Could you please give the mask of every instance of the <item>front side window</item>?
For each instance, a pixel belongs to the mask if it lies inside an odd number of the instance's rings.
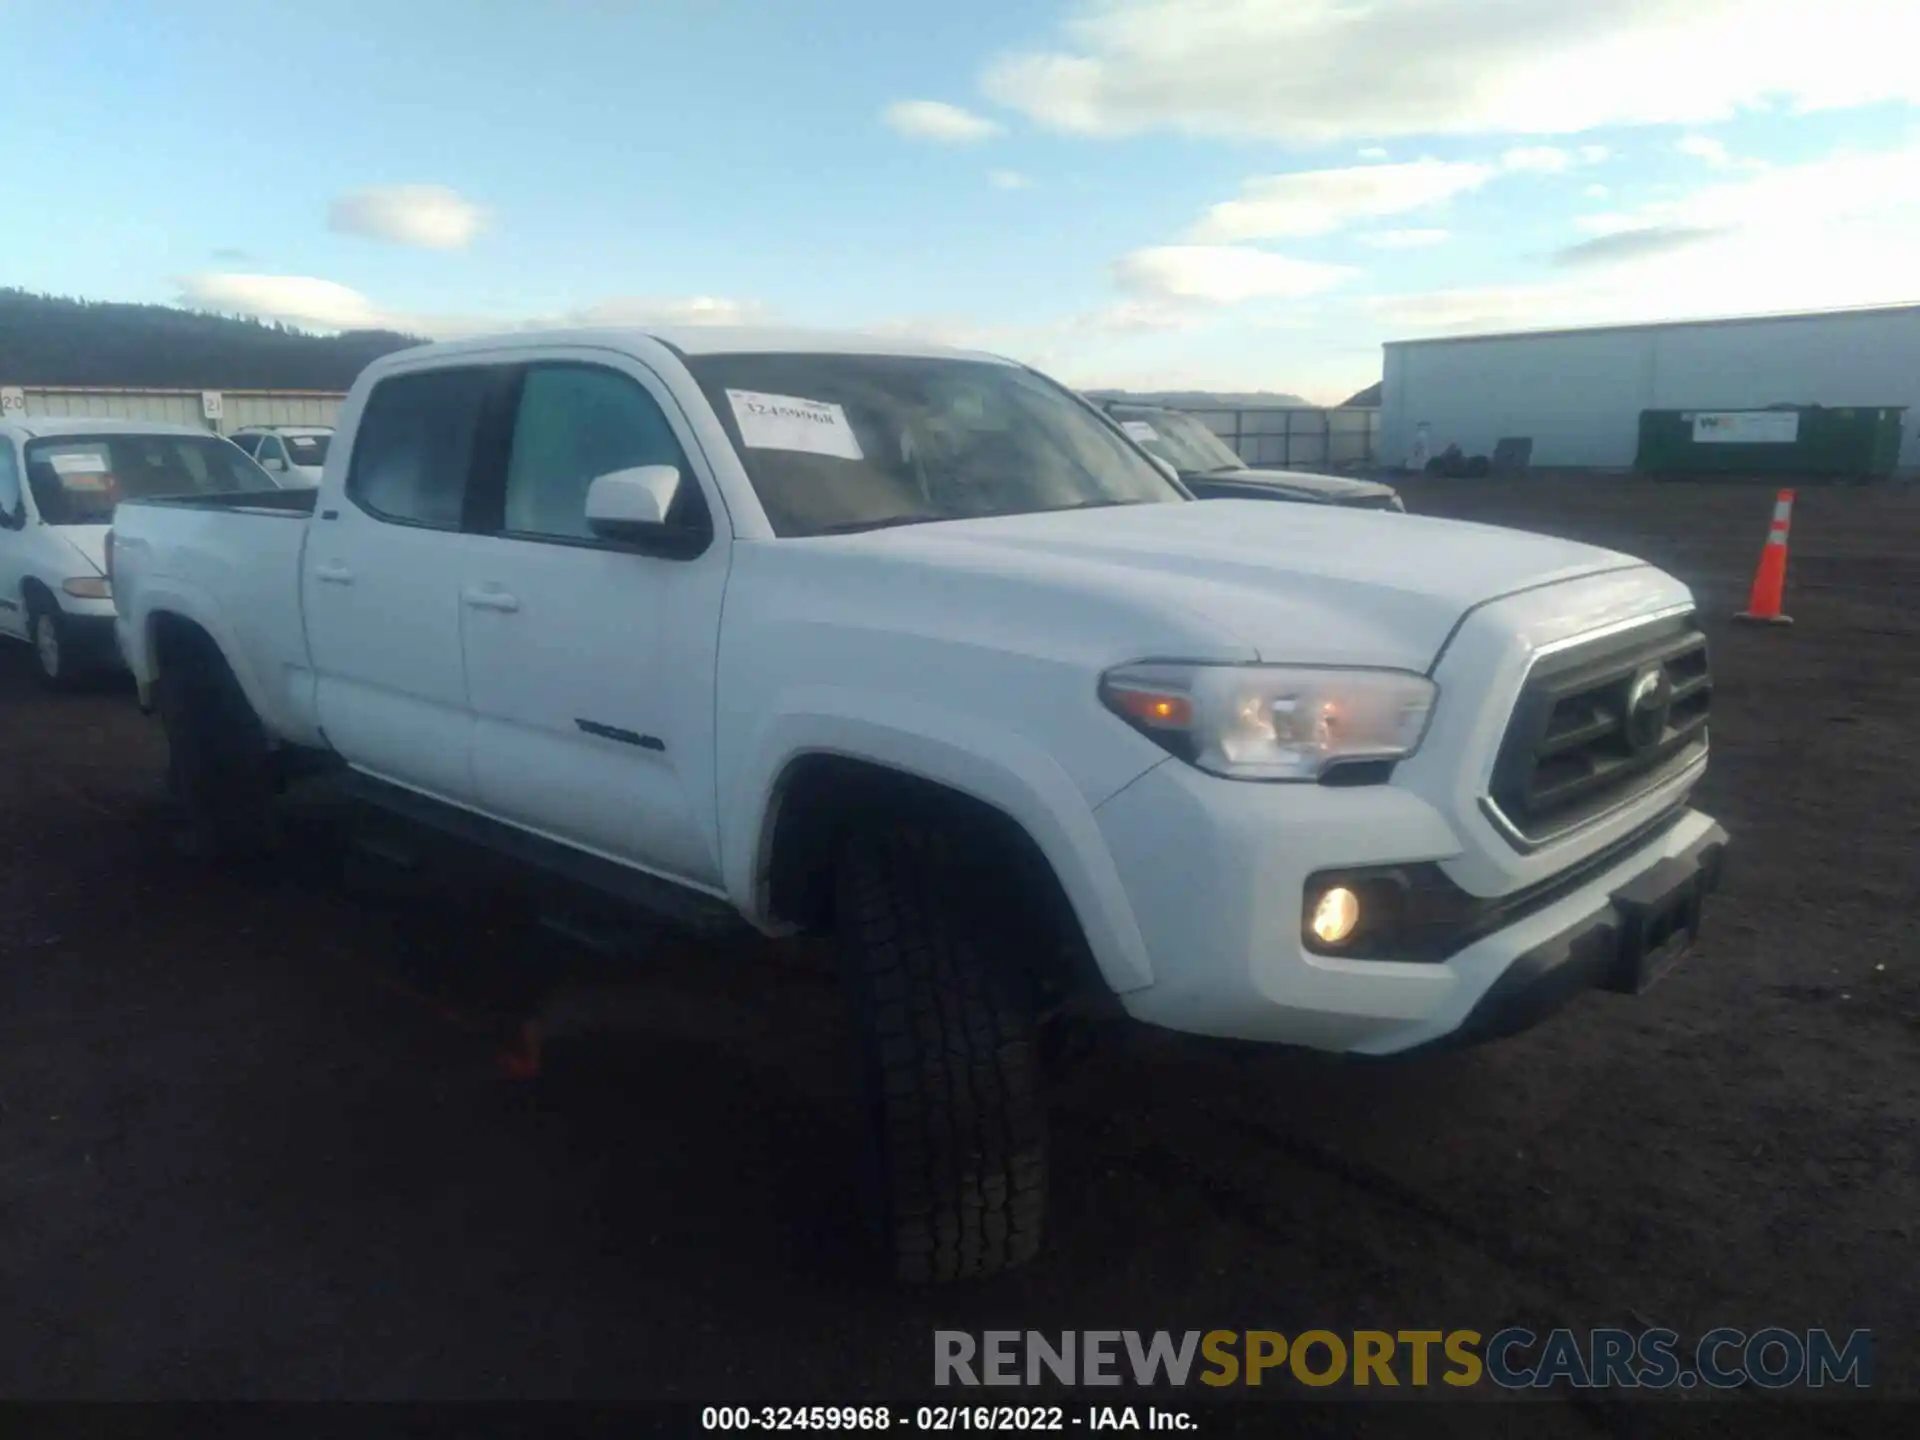
[[[43,522],[54,525],[108,524],[119,500],[268,491],[278,487],[256,463],[222,438],[209,436],[137,435],[92,435],[34,440],[26,448],[28,481]]]
[[[1014,365],[960,359],[829,354],[739,354],[690,357],[686,362],[729,435],[777,536],[790,537],[840,533],[897,525],[1125,504],[1183,502],[1186,497],[1084,405],[1054,384]]]
[[[346,493],[361,509],[388,521],[456,530],[461,523],[476,434],[490,372],[476,367],[397,375],[378,382],[367,399],[353,447]]]
[[[633,379],[610,370],[589,365],[553,364],[530,367],[521,387],[504,495],[503,530],[519,535],[586,540],[595,539],[585,520],[586,496],[593,479],[615,471],[647,465],[670,465],[681,471],[682,485],[668,524],[686,524],[700,504],[698,485],[666,417],[652,397]]]
[[[285,455],[280,442],[276,437],[267,436],[262,438],[255,453],[258,460],[263,466],[271,468],[284,465]]]
[[[262,437],[257,434],[239,434],[231,437],[232,442],[243,450],[250,456],[256,455]]]

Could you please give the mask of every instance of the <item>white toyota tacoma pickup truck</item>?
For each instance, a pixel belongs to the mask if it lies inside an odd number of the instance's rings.
[[[1045,1204],[1040,1041],[1058,1018],[1103,1005],[1173,1030],[1377,1056],[1469,1042],[1521,1029],[1579,990],[1641,991],[1696,935],[1727,835],[1687,803],[1707,759],[1711,673],[1687,588],[1634,558],[1558,539],[1425,517],[1191,497],[1106,416],[1042,375],[1000,358],[851,337],[693,329],[527,334],[410,349],[370,366],[349,393],[318,491],[136,500],[119,506],[109,551],[118,636],[146,707],[160,712],[185,833],[221,854],[267,844],[279,777],[324,755],[368,801],[685,922],[837,935],[861,1017],[880,1210],[896,1275],[924,1281],[990,1273],[1034,1253]]]

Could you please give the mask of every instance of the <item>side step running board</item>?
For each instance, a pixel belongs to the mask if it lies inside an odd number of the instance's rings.
[[[680,930],[708,940],[730,939],[751,932],[751,928],[727,903],[709,895],[473,813],[353,770],[342,779],[348,795],[385,813],[419,825],[449,839],[636,908]],[[409,868],[416,862],[403,845],[391,848],[397,862]],[[373,852],[385,858],[390,848],[375,841]]]

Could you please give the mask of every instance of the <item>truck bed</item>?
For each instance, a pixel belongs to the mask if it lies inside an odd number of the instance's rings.
[[[313,489],[211,494],[122,501],[113,522],[113,588],[123,652],[146,699],[154,669],[152,616],[162,613],[199,626],[217,643],[268,730],[295,743],[320,743],[311,709],[308,662],[301,604],[301,556],[318,495]]]
[[[196,494],[124,500],[117,510],[140,506],[267,514],[294,517],[311,517],[316,507],[318,490],[311,488],[236,492],[208,495]]]

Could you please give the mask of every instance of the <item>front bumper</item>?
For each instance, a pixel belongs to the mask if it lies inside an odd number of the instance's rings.
[[[1494,923],[1463,930],[1458,944],[1411,960],[1312,954],[1302,942],[1301,913],[1307,880],[1332,868],[1447,865],[1461,854],[1460,841],[1441,814],[1420,797],[1395,785],[1361,787],[1271,786],[1217,780],[1174,761],[1163,764],[1107,802],[1096,812],[1151,959],[1154,981],[1119,997],[1131,1016],[1183,1032],[1381,1056],[1511,1033],[1548,1015],[1560,1001],[1587,987],[1638,988],[1645,974],[1676,957],[1698,930],[1700,901],[1717,880],[1727,836],[1709,817],[1682,808],[1517,906],[1490,902]],[[1654,964],[1642,969],[1651,936]],[[1679,933],[1663,946],[1661,926]]]
[[[1719,887],[1729,837],[1718,824],[1713,824],[1682,853],[1660,860],[1609,896],[1605,904],[1559,933],[1519,954],[1454,1029],[1400,1053],[1461,1048],[1519,1033],[1547,1018],[1574,996],[1595,989],[1630,995],[1641,994],[1683,955],[1699,936],[1706,896]]]

